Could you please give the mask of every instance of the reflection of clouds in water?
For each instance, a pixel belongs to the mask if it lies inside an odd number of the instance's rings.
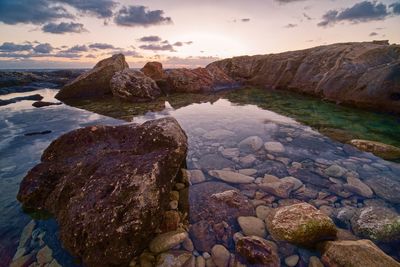
[[[40,89],[42,90],[37,90],[28,92],[18,93],[14,93],[1,96],[0,95],[0,99],[4,100],[13,98],[18,97],[30,96],[31,95],[39,94],[44,97],[41,101],[52,102],[59,102],[58,100],[53,97],[57,94],[58,90],[52,89]],[[28,100],[23,100],[25,101],[20,101],[16,103],[11,104],[4,106],[0,106],[0,110],[1,112],[5,111],[6,112],[15,111],[19,111],[29,109],[37,109],[31,105],[36,101]],[[53,106],[48,106],[50,107],[45,107],[51,109],[57,108]]]

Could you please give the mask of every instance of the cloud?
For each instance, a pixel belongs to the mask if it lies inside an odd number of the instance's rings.
[[[95,44],[91,44],[90,43],[89,48],[94,49],[104,50],[111,49],[115,49],[115,47],[113,45],[104,43],[93,43]]]
[[[64,7],[50,3],[46,0],[0,0],[0,21],[6,24],[14,25],[19,23],[23,23],[42,24],[59,19],[63,18],[67,18],[71,19],[75,17],[67,11]]]
[[[176,52],[171,44],[160,45],[154,44],[150,44],[146,45],[142,45],[138,47],[142,49],[144,50],[159,51],[165,51]]]
[[[221,59],[219,57],[205,56],[190,56],[188,57],[168,57],[164,60],[162,60],[163,64],[167,67],[186,67],[190,68],[194,67],[205,66],[210,63]]]
[[[297,27],[297,24],[292,24],[290,23],[284,26],[286,28],[292,28]]]
[[[24,51],[28,51],[32,49],[34,47],[30,44],[17,44],[10,42],[5,42],[1,45],[0,46],[0,52],[13,52]]]
[[[303,0],[275,0],[275,1],[280,3],[281,4],[286,4],[296,2],[305,1]]]
[[[45,44],[40,44],[34,47],[33,46],[33,51],[40,54],[47,54],[52,52],[54,48],[48,43],[43,43]]]
[[[181,42],[176,42],[172,45],[174,46],[178,46],[179,47],[183,46],[183,43]]]
[[[375,32],[372,32],[368,35],[372,37],[373,36],[377,36],[379,34]]]
[[[62,51],[64,53],[76,53],[85,52],[89,51],[88,47],[85,45],[76,45],[66,50]]]
[[[74,33],[78,33],[87,32],[87,30],[85,29],[83,24],[70,22],[71,23],[62,22],[58,24],[54,23],[49,23],[43,26],[42,29],[43,32],[51,33],[55,34]]]
[[[249,22],[250,20],[250,18],[243,18],[242,17],[241,22]]]
[[[304,13],[303,12],[303,16],[308,20],[312,20],[312,19],[308,14]]]
[[[99,18],[108,18],[112,17],[113,13],[113,9],[117,6],[116,2],[112,0],[52,0],[52,1],[66,4],[73,7],[78,10],[84,13],[95,16]]]
[[[400,2],[395,2],[397,3],[394,3],[388,6],[391,8],[392,8],[393,13],[396,14],[400,14]]]
[[[139,41],[144,42],[158,42],[162,40],[159,36],[145,36],[141,38],[140,37]]]
[[[317,25],[323,27],[328,26],[343,21],[348,21],[354,23],[364,22],[376,20],[381,20],[385,19],[389,14],[386,5],[379,2],[375,2],[363,1],[356,4],[349,8],[340,11],[338,10],[331,10],[327,12],[322,16],[322,21]]]
[[[88,58],[98,58],[96,56],[92,54],[89,54],[84,57]]]
[[[134,27],[135,26],[141,26],[145,27],[153,25],[168,24],[172,23],[172,18],[164,16],[164,10],[147,10],[147,7],[143,6],[129,6],[127,7],[123,6],[117,13],[114,20],[117,25]]]

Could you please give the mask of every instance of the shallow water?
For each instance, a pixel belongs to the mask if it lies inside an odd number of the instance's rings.
[[[346,108],[311,98],[289,93],[269,92],[256,89],[244,89],[235,91],[227,91],[211,95],[174,95],[149,104],[139,104],[121,103],[111,99],[105,99],[94,102],[80,101],[72,104],[102,115],[64,105],[37,109],[30,106],[32,102],[26,101],[1,108],[0,147],[1,160],[0,165],[0,241],[1,246],[0,262],[4,262],[15,250],[22,228],[31,219],[21,211],[21,207],[15,199],[19,183],[28,170],[39,162],[40,156],[49,143],[63,133],[79,127],[96,124],[116,124],[124,122],[109,117],[137,123],[165,116],[174,116],[190,138],[187,165],[188,170],[201,169],[209,181],[220,181],[207,174],[208,170],[230,168],[233,172],[245,169],[254,169],[253,178],[262,177],[266,174],[272,174],[280,178],[291,175],[301,179],[305,186],[319,192],[325,192],[328,196],[335,195],[328,188],[333,183],[346,183],[345,178],[331,180],[323,173],[327,167],[336,164],[350,171],[356,172],[363,181],[380,177],[387,179],[400,179],[400,164],[385,161],[369,153],[361,152],[349,146],[329,138],[316,131],[325,128],[345,130],[341,135],[374,140],[399,145],[400,125],[398,117]],[[255,152],[240,151],[232,157],[224,155],[224,149],[237,148],[239,142],[250,136],[258,136],[265,142],[279,142],[284,146],[284,152],[268,152],[263,148]],[[57,228],[52,220],[40,222],[39,227],[42,227],[48,237],[46,241],[55,252],[55,258],[66,266],[74,266],[73,261],[61,248],[56,236]],[[334,199],[323,204],[337,209],[348,205],[357,208],[372,205],[371,201],[356,195],[345,198],[336,195]],[[272,206],[282,205],[285,201],[276,197],[268,203],[265,196],[259,199],[255,195],[254,187],[233,185],[249,198],[264,201],[263,205]],[[304,172],[316,174],[319,179],[310,179],[294,172],[294,162],[299,163]],[[385,244],[380,247],[399,260],[397,244]],[[385,196],[373,195],[373,199],[380,200],[377,205],[387,205],[395,209],[399,207],[388,201]],[[294,253],[306,258],[317,252],[296,248]],[[49,135],[24,136],[25,132],[52,130]],[[54,89],[34,92],[47,95],[45,100],[53,100]],[[337,222],[339,227],[351,229],[341,222]],[[294,192],[289,199],[300,198]],[[252,160],[242,160],[251,153]]]

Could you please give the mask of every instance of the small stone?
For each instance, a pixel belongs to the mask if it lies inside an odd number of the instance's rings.
[[[177,191],[171,191],[170,194],[170,200],[172,201],[174,200],[179,201],[179,192]]]
[[[37,261],[40,265],[44,265],[51,262],[53,260],[53,256],[52,255],[53,251],[47,246],[46,246],[39,250],[36,256]]]
[[[157,256],[157,261],[156,266],[159,267],[167,267],[184,266],[185,263],[189,261],[192,256],[192,254],[186,251],[172,250],[174,251],[165,252]]]
[[[297,255],[292,255],[288,257],[287,257],[284,259],[285,263],[288,267],[292,267],[296,266],[299,261],[300,257]]]
[[[255,161],[257,160],[255,156],[251,154],[244,157],[241,157],[239,160],[241,166],[246,168],[252,166]]]
[[[205,267],[205,260],[202,256],[198,256],[197,258],[196,256],[196,260],[195,267]]]
[[[350,176],[348,177],[347,178],[347,184],[343,185],[344,189],[364,197],[369,198],[373,197],[374,194],[370,187],[364,183],[359,179],[351,176]]]
[[[294,177],[290,176],[286,177],[283,178],[279,180],[281,181],[288,181],[293,183],[294,185],[293,190],[296,190],[303,186],[303,182],[300,180]]]
[[[278,182],[281,180],[279,178],[273,175],[265,174],[264,178],[263,179],[263,183],[267,183]]]
[[[241,261],[243,263],[247,266],[259,266],[280,267],[280,261],[277,250],[276,245],[272,242],[256,236],[250,236],[248,237],[244,237],[238,240],[236,244],[236,249],[237,255]]]
[[[221,153],[224,157],[232,159],[238,157],[240,153],[239,149],[235,148],[227,148],[223,150],[222,149]]]
[[[256,136],[250,136],[243,140],[238,144],[239,149],[246,152],[253,152],[257,151],[262,148],[263,144],[263,140],[260,137]]]
[[[211,258],[211,256],[208,252],[204,252],[203,254],[203,258],[206,260],[210,258]]]
[[[176,210],[178,207],[178,201],[176,200],[174,200],[170,202],[169,205],[171,210]]]
[[[257,170],[255,169],[240,169],[238,172],[241,174],[249,176],[255,175],[257,172]]]
[[[175,186],[175,188],[179,191],[185,188],[185,185],[182,183],[176,183]]]
[[[221,180],[229,183],[242,184],[253,183],[255,179],[255,178],[238,173],[230,171],[218,170],[212,170],[210,171],[209,172],[209,176],[210,175]]]
[[[338,178],[343,176],[347,171],[347,170],[343,168],[338,165],[334,164],[336,165],[331,165],[331,166],[324,170],[324,172],[326,175]]]
[[[323,263],[321,261],[318,257],[314,256],[311,256],[309,259],[309,263],[308,267],[324,267]]]
[[[268,193],[281,198],[288,198],[294,187],[294,183],[290,181],[278,181],[280,182],[264,183],[258,185],[260,189]]]
[[[174,211],[166,211],[164,214],[164,219],[160,228],[161,228],[162,232],[168,232],[177,230],[180,222],[180,217],[179,212],[172,210]]]
[[[228,267],[229,262],[230,258],[230,254],[229,252],[224,246],[220,245],[215,245],[212,249],[211,253],[212,259],[216,266],[219,267]]]
[[[189,180],[191,184],[195,184],[205,182],[206,180],[206,179],[202,171],[200,170],[190,170],[189,172],[188,170],[189,176]]]
[[[266,233],[265,225],[263,221],[259,218],[250,216],[240,216],[242,217],[238,217],[238,222],[245,236],[257,236],[262,238],[265,237]]]
[[[283,145],[279,142],[266,142],[264,145],[264,146],[267,151],[267,152],[274,153],[281,153],[285,151],[285,149]]]
[[[144,252],[140,255],[139,259],[140,263],[140,267],[150,267],[154,266],[155,260],[155,256],[148,252]]]
[[[183,248],[188,251],[192,252],[194,250],[194,246],[192,241],[189,237],[185,239],[182,244]]]
[[[187,232],[180,230],[169,232],[159,235],[150,242],[149,247],[150,251],[157,254],[166,251],[175,247],[183,242],[188,236]]]
[[[10,264],[9,267],[17,267],[28,266],[29,263],[33,261],[34,261],[34,255],[33,253],[22,256],[21,256],[17,258],[16,256]]]
[[[256,208],[256,214],[259,219],[264,220],[267,216],[269,214],[272,212],[272,208],[262,205]]]
[[[216,130],[210,131],[204,134],[203,137],[207,139],[214,140],[222,139],[234,136],[234,132],[228,130],[222,129],[218,129]]]

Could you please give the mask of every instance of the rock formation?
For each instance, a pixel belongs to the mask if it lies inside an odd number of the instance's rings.
[[[400,113],[400,45],[390,45],[386,42],[361,42],[359,43],[341,43],[317,47],[303,50],[287,52],[276,54],[237,57],[226,59],[209,64],[206,68],[208,69],[217,67],[235,80],[244,84],[256,85],[271,89],[286,89],[317,96],[334,101],[373,109]]]
[[[93,69],[89,71],[84,73],[71,82],[65,85],[59,92],[56,96],[57,99],[62,100],[73,98],[79,98],[102,97],[107,94],[111,94],[110,80],[116,72],[124,70],[129,68],[128,64],[126,63],[124,55],[120,54],[116,54],[109,58],[102,60],[95,65]]]
[[[94,126],[75,130],[60,137],[47,148],[42,156],[42,161],[30,171],[22,181],[18,195],[18,199],[25,207],[49,212],[54,215],[60,226],[60,238],[65,246],[73,255],[81,257],[85,266],[126,266],[134,256],[138,256],[147,245],[161,222],[163,212],[168,206],[169,194],[180,168],[186,157],[187,145],[187,137],[174,118],[164,118],[139,125],[134,124],[118,126]]]
[[[110,82],[111,91],[114,96],[119,98],[133,102],[144,102],[153,100],[162,94],[155,81],[151,78],[148,77],[140,71],[126,69],[116,73],[112,78]]]

